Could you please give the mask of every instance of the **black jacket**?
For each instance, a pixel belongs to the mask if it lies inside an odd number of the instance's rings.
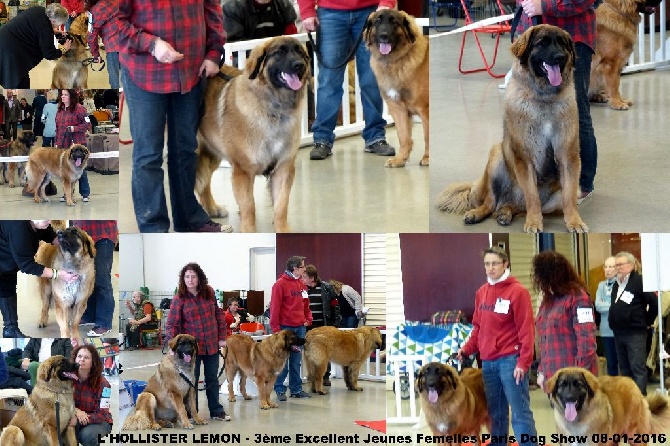
[[[73,349],[71,341],[69,338],[59,338],[54,340],[51,346],[51,356],[57,355],[61,355],[70,360],[70,356]],[[22,357],[30,359],[32,361],[39,362],[39,353],[41,346],[41,338],[31,338],[30,340],[24,348]]]
[[[51,243],[57,235],[51,227],[44,230],[34,230],[28,220],[0,220],[0,273],[15,273],[19,271],[28,274],[39,276],[43,273],[45,266],[35,262],[34,257],[37,251],[40,240]]]
[[[223,10],[224,28],[229,42],[271,37],[283,35],[286,27],[297,20],[297,15],[289,0],[273,0],[263,8],[255,6],[253,0],[229,0],[223,4]]]
[[[646,331],[648,326],[652,324],[658,312],[657,298],[654,292],[643,292],[643,283],[641,275],[634,271],[631,272],[627,283],[623,292],[630,292],[633,296],[630,304],[626,303],[623,299],[616,297],[620,295],[618,282],[614,283],[611,295],[611,304],[609,312],[609,324],[615,334],[620,333],[622,334],[634,332],[641,332]]]
[[[332,326],[339,327],[341,323],[342,318],[338,301],[334,289],[330,283],[322,281],[318,284],[321,288],[321,293],[324,321],[326,326]],[[316,326],[311,326],[307,329],[316,328]]]

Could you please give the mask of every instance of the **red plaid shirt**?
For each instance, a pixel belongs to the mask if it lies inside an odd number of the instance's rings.
[[[539,338],[540,363],[539,372],[543,372],[546,381],[559,369],[565,367],[582,367],[597,375],[598,371],[596,348],[596,327],[592,302],[586,293],[582,291],[580,294],[558,297],[549,302],[542,302],[536,320],[536,326]],[[582,312],[578,316],[578,308]]]
[[[71,220],[70,224],[79,228],[87,232],[90,237],[96,242],[105,238],[117,243],[118,235],[117,220]]]
[[[134,0],[120,0],[118,17],[120,26],[119,39],[121,46],[124,50],[120,52],[120,62],[128,71],[133,82],[144,90],[155,93],[189,92],[199,80],[199,69],[206,58],[219,64],[225,42],[225,34],[223,28],[223,15],[219,0],[156,0],[152,1]],[[170,64],[160,63],[150,53],[151,44],[158,36],[184,55],[183,60]]]
[[[575,43],[579,42],[587,45],[595,52],[596,28],[596,21],[594,4],[594,0],[574,0],[570,1],[552,0],[542,0],[543,23],[556,26],[568,32]],[[531,19],[524,13],[520,22],[520,33],[531,26]],[[521,5],[521,0],[517,0],[517,7]]]
[[[108,381],[102,376],[100,388],[96,389],[93,388],[89,379],[82,381],[75,381],[74,386],[74,393],[75,407],[87,413],[89,417],[89,424],[106,422],[112,425],[113,421],[111,414],[107,408],[104,409],[100,408],[102,389],[111,387]]]
[[[74,111],[70,111],[66,109],[59,110],[56,115],[56,131],[55,146],[61,148],[69,148],[73,143],[87,145],[86,131],[89,129],[88,112],[81,104],[77,104]],[[67,128],[74,125],[74,133]]]
[[[222,309],[217,306],[212,287],[207,287],[207,299],[201,292],[197,297],[190,294],[186,296],[177,295],[172,299],[166,325],[166,335],[169,340],[179,334],[189,334],[196,338],[198,345],[198,353],[202,355],[210,355],[218,352],[219,342],[225,340],[226,332],[225,316]]]
[[[91,13],[93,20],[92,32],[87,35],[87,40],[92,56],[96,58],[100,56],[99,50],[98,37],[102,38],[106,52],[120,52],[119,37],[118,6],[118,0],[101,0],[93,6],[89,12]]]

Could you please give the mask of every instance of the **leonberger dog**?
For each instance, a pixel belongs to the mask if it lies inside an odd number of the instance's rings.
[[[543,231],[543,214],[561,210],[569,232],[587,232],[588,228],[579,215],[577,208],[580,169],[578,113],[573,78],[575,51],[573,43],[568,33],[557,27],[549,25],[539,25],[530,28],[515,41],[510,50],[516,58],[512,68],[512,74],[505,96],[503,123],[503,141],[491,149],[484,175],[475,183],[458,183],[449,186],[438,195],[437,206],[441,210],[463,214],[465,224],[477,223],[492,214],[500,225],[508,226],[516,214],[526,211],[525,232],[535,233]]]
[[[260,174],[266,177],[271,194],[273,206],[273,218],[276,232],[288,232],[287,213],[289,197],[295,174],[295,161],[300,141],[300,125],[307,82],[310,75],[310,60],[305,48],[299,41],[291,37],[281,36],[267,40],[253,49],[243,72],[228,66],[222,67],[220,75],[208,81],[204,102],[204,112],[198,132],[198,164],[196,178],[196,189],[202,205],[211,217],[227,217],[227,211],[216,204],[211,191],[211,177],[224,158],[231,164],[233,192],[239,208],[242,232],[256,232],[255,204],[253,190],[255,177]]]
[[[419,164],[423,166],[429,166],[429,50],[428,37],[424,36],[413,18],[404,12],[390,9],[384,9],[371,14],[367,20],[364,30],[364,39],[371,53],[370,64],[378,83],[381,94],[387,104],[394,121],[400,144],[399,153],[386,161],[386,167],[404,167],[412,149],[412,115],[418,115],[422,120],[425,144],[423,156]]]
[[[432,362],[420,368],[416,377],[416,389],[419,394],[422,411],[433,434],[441,436],[458,434],[472,436],[476,436],[479,445],[481,426],[486,425],[490,433],[490,424],[481,369],[469,368],[464,369],[461,375],[451,366],[436,362]]]
[[[39,365],[37,372],[37,380],[34,388],[26,404],[18,410],[8,426],[1,432],[0,443],[4,446],[56,446],[60,444],[58,438],[60,434],[66,445],[77,445],[75,428],[69,425],[71,418],[75,414],[74,389],[73,381],[78,380],[77,371],[78,365],[59,355],[54,355]],[[59,423],[56,422],[56,401],[59,401]]]
[[[670,401],[667,396],[655,393],[645,397],[631,378],[620,376],[605,376],[597,377],[587,370],[574,367],[559,369],[547,382],[547,389],[553,409],[558,434],[584,436],[582,444],[611,443],[625,442],[623,435],[627,435],[629,445],[655,443],[647,437],[653,434],[667,433],[670,428]],[[594,441],[595,435],[606,437],[605,441]],[[613,436],[619,437],[618,441],[613,441]]]
[[[70,32],[64,37],[72,42],[69,50],[64,53],[57,61],[52,74],[52,83],[51,88],[66,89],[72,89],[76,88],[87,89],[88,69],[83,63],[87,56],[86,44],[87,26],[87,19],[86,14],[80,14],[73,22],[70,28]]]
[[[60,329],[60,337],[65,338],[79,337],[79,326],[82,315],[86,309],[88,300],[93,291],[95,282],[95,275],[94,260],[96,252],[94,242],[86,232],[76,227],[72,227],[57,231],[57,237],[59,242],[57,246],[47,243],[42,243],[35,256],[35,262],[51,268],[77,273],[78,277],[74,282],[68,282],[46,278],[38,278],[42,304],[42,309],[38,327],[42,328],[47,326],[49,309],[52,303],[55,309],[56,319]]]
[[[305,339],[298,337],[292,330],[283,330],[258,342],[254,341],[250,336],[242,334],[235,334],[228,336],[224,350],[226,375],[228,383],[228,400],[232,402],[236,401],[233,385],[236,374],[240,374],[240,391],[246,401],[252,398],[246,393],[246,377],[253,377],[258,388],[259,392],[260,408],[264,410],[279,407],[276,403],[271,401],[271,395],[277,376],[282,370],[293,346],[300,346],[305,344]]]
[[[617,110],[627,110],[634,103],[630,100],[622,98],[620,92],[620,80],[621,72],[627,63],[636,42],[638,26],[641,20],[640,13],[650,14],[654,12],[661,0],[603,0],[596,10],[596,16],[597,28],[595,54],[592,61],[589,89],[589,97],[592,102],[603,103],[608,103],[611,108]]]
[[[0,156],[4,157],[23,156],[28,156],[31,148],[36,143],[36,138],[33,132],[26,130],[21,133],[16,140],[12,141],[4,140],[0,140]],[[15,174],[18,169],[19,183],[22,187],[26,185],[25,177],[26,161],[18,163],[14,162],[0,163],[0,185],[7,182],[10,188],[15,188]]]
[[[46,147],[37,148],[30,154],[26,170],[28,181],[28,187],[34,194],[34,201],[38,203],[50,201],[44,191],[52,176],[60,178],[63,184],[65,199],[68,206],[74,206],[76,202],[73,197],[75,184],[79,180],[85,169],[89,155],[89,150],[82,144],[73,144],[67,149],[61,149]]]
[[[209,423],[200,418],[197,412],[196,399],[195,365],[198,352],[197,341],[192,335],[180,334],[171,339],[168,344],[169,350],[160,363],[156,372],[150,379],[145,389],[137,398],[135,413],[126,417],[122,430],[159,430],[163,427],[173,427],[174,423],[178,421],[183,429],[194,429],[193,424],[189,421],[186,406],[196,425],[204,425]]]
[[[363,391],[363,388],[358,386],[358,378],[361,367],[374,351],[382,347],[382,339],[381,332],[375,327],[365,326],[350,330],[342,330],[332,326],[325,326],[315,328],[307,332],[304,357],[311,392],[326,395],[323,385],[323,379],[329,361],[339,364],[343,367],[344,378],[347,389],[353,391]]]

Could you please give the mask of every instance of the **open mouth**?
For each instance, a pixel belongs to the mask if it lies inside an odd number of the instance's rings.
[[[83,161],[83,158],[78,157],[73,161],[75,161],[75,165],[76,167],[80,167]]]
[[[383,55],[389,55],[392,50],[392,46],[390,43],[386,42],[379,42],[379,52]]]
[[[434,404],[438,402],[439,396],[438,390],[435,388],[428,388],[428,401],[432,404]]]
[[[302,86],[302,82],[297,74],[284,72],[282,70],[277,76],[280,82],[288,86],[291,90],[298,91]]]
[[[62,375],[74,381],[78,381],[78,376],[76,373],[72,372],[63,372]]]
[[[182,354],[182,359],[183,357],[184,362],[189,363],[190,363],[192,359],[192,355],[183,353],[185,354]]]
[[[560,65],[556,64],[554,65],[550,65],[545,62],[542,63],[542,68],[545,74],[546,74],[551,85],[555,87],[560,86],[562,82],[561,70]]]
[[[564,415],[567,421],[572,422],[576,419],[578,414],[577,411],[577,401],[573,401],[575,402],[565,402],[564,405],[565,403]]]

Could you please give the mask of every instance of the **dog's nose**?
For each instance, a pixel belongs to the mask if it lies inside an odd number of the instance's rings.
[[[562,52],[558,52],[554,54],[553,54],[552,58],[553,62],[553,64],[562,64],[565,62],[566,58],[565,54]]]
[[[388,32],[380,32],[378,35],[378,39],[381,41],[386,41],[389,39],[389,35]]]
[[[294,60],[292,64],[292,68],[297,71],[302,70],[305,68],[305,63],[301,60]]]

